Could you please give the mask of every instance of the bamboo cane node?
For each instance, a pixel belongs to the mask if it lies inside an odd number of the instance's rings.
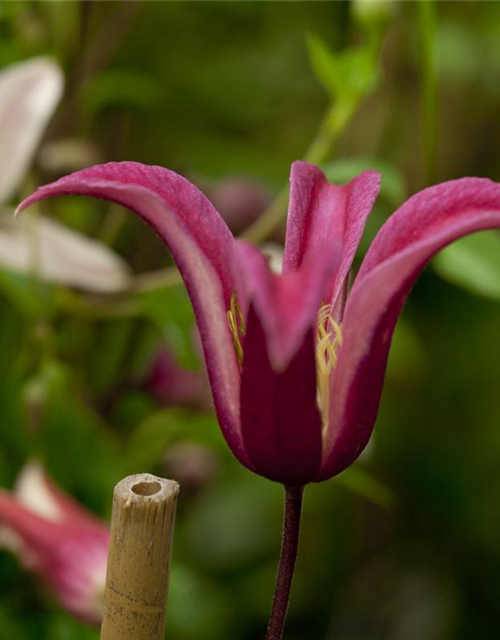
[[[128,607],[136,611],[143,611],[157,614],[162,612],[164,604],[163,601],[156,604],[148,603],[136,600],[130,597],[129,594],[117,590],[113,585],[108,583],[107,588],[111,593],[110,597],[116,600],[116,606]]]

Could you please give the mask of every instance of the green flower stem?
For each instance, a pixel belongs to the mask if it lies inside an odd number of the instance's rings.
[[[266,640],[281,640],[286,619],[295,565],[298,551],[302,506],[304,487],[285,487],[285,501],[282,546],[273,603],[266,636]]]
[[[304,157],[306,161],[316,164],[321,164],[331,152],[338,138],[348,123],[355,111],[362,97],[356,99],[339,101],[329,108],[323,119],[316,135]],[[266,239],[277,227],[286,215],[288,200],[288,186],[282,188],[271,204],[258,220],[245,231],[242,237],[247,240],[258,243]],[[182,282],[180,275],[175,267],[170,267],[165,269],[136,276],[130,285],[130,291],[135,293],[160,288],[174,286]],[[105,301],[102,306],[107,306]]]
[[[118,300],[112,296],[94,301],[81,300],[81,304],[72,304],[73,311],[87,314],[91,316],[108,317],[135,316],[138,310],[136,305],[132,302],[123,300],[124,295],[178,285],[182,282],[180,275],[175,267],[170,267],[165,269],[136,276],[132,281],[128,290],[118,296]],[[364,95],[360,94],[349,99],[339,100],[329,107],[310,146],[304,156],[306,161],[316,164],[320,164],[326,160],[331,153],[340,135],[347,125],[355,112]],[[284,186],[265,212],[241,236],[245,239],[258,244],[270,236],[286,216],[288,200],[288,186]]]
[[[331,153],[340,135],[345,128],[355,111],[360,101],[362,96],[357,100],[339,100],[334,105],[329,107],[309,148],[304,156],[305,160],[314,164],[320,164],[326,160]],[[243,234],[243,238],[255,243],[261,242],[270,236],[286,216],[288,199],[288,186],[282,188],[275,199],[266,210]]]
[[[354,113],[360,101],[362,96],[357,99],[343,100],[337,101],[334,105],[329,108],[323,120],[315,137],[305,155],[304,159],[308,162],[315,164],[321,164],[331,153],[340,135],[346,127]]]
[[[269,237],[286,215],[289,189],[287,185],[280,190],[278,194],[272,202],[259,218],[244,231],[242,237],[246,240],[257,243]]]
[[[124,301],[123,294],[131,294],[178,285],[182,282],[180,275],[176,267],[169,267],[158,271],[135,276],[130,285],[129,289],[118,296],[118,300],[112,296],[93,301],[80,300],[81,305],[73,304],[73,311],[87,314],[91,316],[109,317],[134,316],[138,308],[133,303]],[[331,152],[338,138],[348,123],[361,100],[361,95],[357,100],[339,101],[329,108],[322,121],[317,133],[303,159],[318,165],[325,160]],[[266,239],[277,227],[286,216],[288,200],[288,186],[282,188],[276,197],[264,213],[244,233],[242,237],[247,240],[258,243]]]
[[[438,81],[436,63],[436,8],[434,0],[420,0],[416,5],[418,17],[418,27],[421,51],[422,110],[423,126],[424,154],[425,181],[426,185],[433,184],[436,179],[437,157],[438,100]]]

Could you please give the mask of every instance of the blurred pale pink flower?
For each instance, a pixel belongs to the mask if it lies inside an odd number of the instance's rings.
[[[75,501],[55,486],[45,473],[39,463],[31,462],[25,466],[18,479],[13,492],[0,491],[0,522],[2,527],[0,542],[13,551],[25,566],[38,575],[51,590],[62,606],[82,621],[96,626],[101,622],[109,536],[108,527],[84,509]]]
[[[0,202],[5,202],[14,192],[24,178],[47,125],[61,97],[63,88],[63,74],[56,62],[46,58],[32,58],[32,59],[8,66],[0,71]]]
[[[43,280],[71,286],[84,290],[99,293],[111,293],[125,289],[129,282],[129,269],[123,260],[104,244],[68,228],[56,221],[40,216],[26,224],[19,225],[14,222],[11,210],[5,208],[5,215],[0,215],[0,267],[23,273],[33,273]],[[58,64],[48,58],[33,58],[7,67],[0,70],[0,207],[21,187],[32,162],[47,125],[61,99],[63,87],[63,74]]]
[[[0,217],[0,266],[22,273],[34,273],[39,278],[48,282],[65,285],[94,293],[115,293],[121,291],[128,286],[130,273],[127,265],[123,259],[102,243],[75,231],[55,221],[40,215],[27,223],[18,224],[9,211],[9,215]]]

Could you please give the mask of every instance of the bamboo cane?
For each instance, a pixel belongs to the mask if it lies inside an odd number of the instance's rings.
[[[111,527],[101,640],[164,640],[164,624],[176,506],[179,486],[176,482],[147,474],[139,474],[125,478],[117,484],[114,491]]]

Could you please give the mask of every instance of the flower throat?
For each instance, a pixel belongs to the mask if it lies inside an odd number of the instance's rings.
[[[330,304],[323,303],[318,313],[315,352],[317,383],[317,401],[325,423],[328,419],[329,409],[329,377],[331,372],[337,364],[338,352],[342,344],[342,333],[341,326],[333,318]],[[236,357],[241,369],[244,355],[242,341],[246,331],[244,318],[240,307],[237,301],[236,293],[231,294],[230,309],[226,312],[230,331],[232,336]]]

